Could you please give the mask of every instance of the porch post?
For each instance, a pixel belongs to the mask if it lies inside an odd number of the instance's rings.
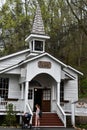
[[[74,103],[71,103],[71,112],[72,112],[71,117],[72,121],[71,119],[72,122],[72,125],[75,126],[75,108]]]
[[[60,104],[60,82],[57,82],[57,103]]]
[[[28,102],[28,81],[26,81],[25,86],[25,103],[24,108],[24,112],[26,112],[26,105]]]

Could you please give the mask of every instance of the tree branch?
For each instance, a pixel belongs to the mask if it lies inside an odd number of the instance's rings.
[[[71,5],[68,0],[66,0],[66,1],[72,12],[76,19],[77,19],[79,27],[83,30],[86,35],[87,35],[86,27],[82,24],[82,20],[79,19],[79,18],[74,11]]]

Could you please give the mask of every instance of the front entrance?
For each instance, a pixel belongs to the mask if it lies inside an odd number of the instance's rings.
[[[43,89],[43,95],[42,106],[42,110],[45,112],[50,112],[51,104],[51,90],[49,89]]]
[[[42,111],[45,112],[50,112],[51,106],[51,90],[49,89],[45,89],[35,88],[34,91],[34,112],[36,110],[35,107],[36,104],[40,105]]]
[[[42,110],[42,89],[36,88],[34,90],[34,112],[36,110],[35,105],[38,104]]]

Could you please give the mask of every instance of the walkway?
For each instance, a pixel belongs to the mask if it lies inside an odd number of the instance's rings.
[[[47,128],[36,128],[38,129],[33,128],[29,129],[28,127],[28,129],[16,128],[0,128],[0,130],[76,130],[72,128],[49,128],[45,127]]]

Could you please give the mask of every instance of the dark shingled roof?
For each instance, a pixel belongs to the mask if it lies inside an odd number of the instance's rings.
[[[41,12],[38,2],[37,4],[36,15],[35,16],[32,29],[31,33],[36,34],[46,35],[45,34],[45,32],[42,18],[41,13]]]

